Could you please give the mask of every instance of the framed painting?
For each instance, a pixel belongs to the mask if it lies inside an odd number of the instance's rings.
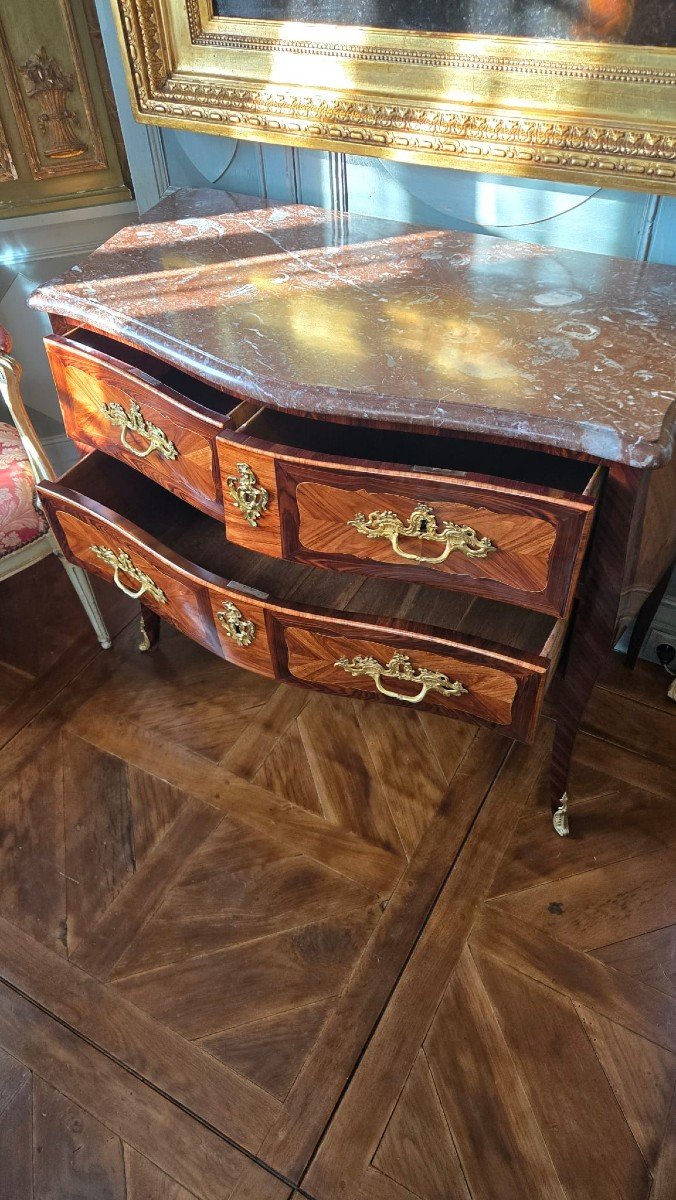
[[[676,194],[676,0],[177,0],[175,0],[113,0],[135,114],[140,121],[243,138],[509,174]]]

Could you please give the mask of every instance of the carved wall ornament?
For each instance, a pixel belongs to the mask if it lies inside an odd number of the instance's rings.
[[[42,109],[39,119],[39,125],[45,137],[44,154],[49,158],[60,159],[82,156],[88,147],[77,135],[74,127],[80,124],[79,115],[68,108],[68,96],[75,88],[73,76],[65,74],[56,61],[51,57],[44,46],[18,69],[26,80],[26,92],[29,98],[38,98]]]
[[[82,47],[72,8],[72,0],[52,0],[48,12],[38,18],[31,9],[25,27],[15,28],[4,12],[0,9],[0,66],[15,119],[15,129],[25,155],[32,180],[37,181],[94,171],[107,171],[109,167],[91,86],[85,67]],[[27,56],[33,36],[39,49]],[[38,41],[44,31],[44,45]]]
[[[209,0],[113,0],[135,113],[140,121],[252,139],[502,173],[676,193],[676,52],[657,47],[465,35],[411,33],[384,29],[341,29],[341,39],[320,36],[321,26],[214,16]]]

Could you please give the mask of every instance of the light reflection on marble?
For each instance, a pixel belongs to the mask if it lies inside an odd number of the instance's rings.
[[[264,202],[220,192],[184,190],[169,196],[140,223],[119,232],[79,267],[35,292],[32,306],[78,320],[156,354],[227,391],[291,412],[521,439],[638,466],[658,465],[669,458],[674,434],[674,328],[670,305],[676,295],[676,270],[567,250],[554,250],[485,236],[434,230],[296,205],[261,207]]]

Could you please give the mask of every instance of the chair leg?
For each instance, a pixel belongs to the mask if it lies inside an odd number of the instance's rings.
[[[89,619],[97,638],[103,649],[111,649],[111,639],[87,574],[83,569],[74,565],[67,561],[60,551],[56,551],[58,557],[64,568]]]

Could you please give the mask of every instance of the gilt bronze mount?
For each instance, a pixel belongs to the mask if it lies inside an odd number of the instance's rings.
[[[468,693],[461,681],[451,681],[445,673],[422,667],[416,668],[407,654],[397,651],[384,666],[375,657],[358,655],[350,659],[342,656],[334,665],[341,668],[354,677],[365,676],[374,680],[377,690],[384,696],[414,704],[420,703],[430,691],[436,691],[445,697],[458,696]],[[386,688],[381,682],[383,678],[403,681],[420,685],[420,691],[413,696]]]
[[[137,458],[145,458],[155,451],[169,461],[174,461],[179,453],[175,445],[160,428],[145,418],[140,407],[136,401],[132,401],[128,412],[121,403],[113,401],[103,404],[102,411],[110,422],[121,429],[120,440],[123,447]],[[129,442],[127,434],[132,433],[148,444],[141,450]]]
[[[453,551],[460,551],[468,558],[484,558],[495,549],[489,538],[479,536],[473,528],[445,520],[440,525],[431,507],[422,501],[415,507],[406,523],[392,510],[375,511],[366,516],[360,513],[346,523],[369,539],[383,538],[389,541],[394,551],[399,557],[418,563],[439,564],[445,561]],[[421,541],[438,543],[444,546],[443,551],[435,557],[409,552],[401,548],[399,538],[415,538]]]
[[[238,475],[226,477],[226,485],[233,504],[238,508],[248,523],[253,527],[257,526],[259,520],[268,506],[269,496],[268,491],[258,484],[255,474],[250,466],[245,463],[237,463]]]

